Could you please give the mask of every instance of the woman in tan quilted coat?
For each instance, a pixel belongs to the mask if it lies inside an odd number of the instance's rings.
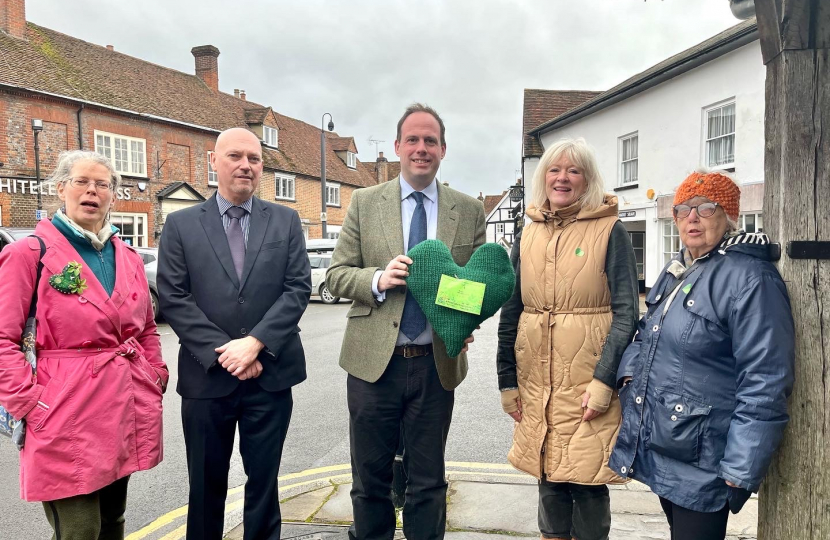
[[[516,421],[513,445],[507,457],[513,466],[539,479],[539,526],[543,539],[607,540],[610,528],[610,501],[607,485],[625,482],[606,466],[619,429],[621,414],[615,383],[620,358],[634,334],[638,316],[638,295],[635,257],[627,231],[618,220],[617,198],[603,193],[603,184],[593,153],[583,139],[558,141],[544,153],[533,179],[532,196],[527,215],[531,220],[514,243],[511,256],[516,270],[516,293],[502,309],[499,328],[498,373],[503,409]]]

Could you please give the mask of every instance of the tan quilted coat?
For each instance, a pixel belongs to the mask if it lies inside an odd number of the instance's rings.
[[[533,220],[524,230],[520,248],[521,272],[521,293],[524,310],[519,320],[515,349],[523,418],[516,426],[513,445],[507,458],[518,469],[539,478],[543,473],[548,481],[587,484],[624,483],[606,466],[619,430],[621,411],[618,397],[615,392],[608,410],[590,422],[582,422],[581,398],[591,380],[611,324],[610,294],[604,270],[609,235],[617,219],[617,197],[606,195],[604,203],[594,211],[581,210],[577,204],[551,213],[547,204],[541,209],[530,206],[526,214]]]

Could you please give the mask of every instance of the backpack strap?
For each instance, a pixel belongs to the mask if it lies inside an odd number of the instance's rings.
[[[33,237],[37,239],[40,245],[40,251],[36,273],[36,277],[29,311],[28,318],[35,317],[38,297],[38,289],[43,267],[42,259],[46,251],[46,247],[43,240],[39,236],[31,235]]]

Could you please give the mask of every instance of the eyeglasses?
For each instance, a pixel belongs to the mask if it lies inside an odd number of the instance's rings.
[[[688,217],[690,214],[692,209],[696,209],[698,217],[708,218],[714,215],[719,204],[715,202],[707,202],[701,204],[692,206],[683,204],[675,205],[672,208],[675,217],[681,219]]]
[[[72,187],[86,190],[93,183],[97,191],[109,191],[112,187],[111,183],[103,181],[94,181],[90,179],[83,177],[74,177],[69,179],[69,183]]]

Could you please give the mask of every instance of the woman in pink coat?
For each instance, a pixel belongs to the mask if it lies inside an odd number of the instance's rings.
[[[42,273],[37,290],[37,368],[35,376],[21,351],[21,336],[31,303],[40,248],[37,238],[26,238],[7,247],[0,255],[0,298],[4,299],[0,316],[0,403],[16,418],[26,418],[25,444],[20,454],[21,497],[28,501],[41,501],[57,539],[123,539],[128,478],[134,472],[152,468],[162,460],[162,396],[169,375],[162,356],[141,257],[117,237],[107,219],[120,178],[107,158],[94,152],[73,151],[62,154],[52,179],[65,206],[49,221],[40,221],[34,233],[46,243]]]

